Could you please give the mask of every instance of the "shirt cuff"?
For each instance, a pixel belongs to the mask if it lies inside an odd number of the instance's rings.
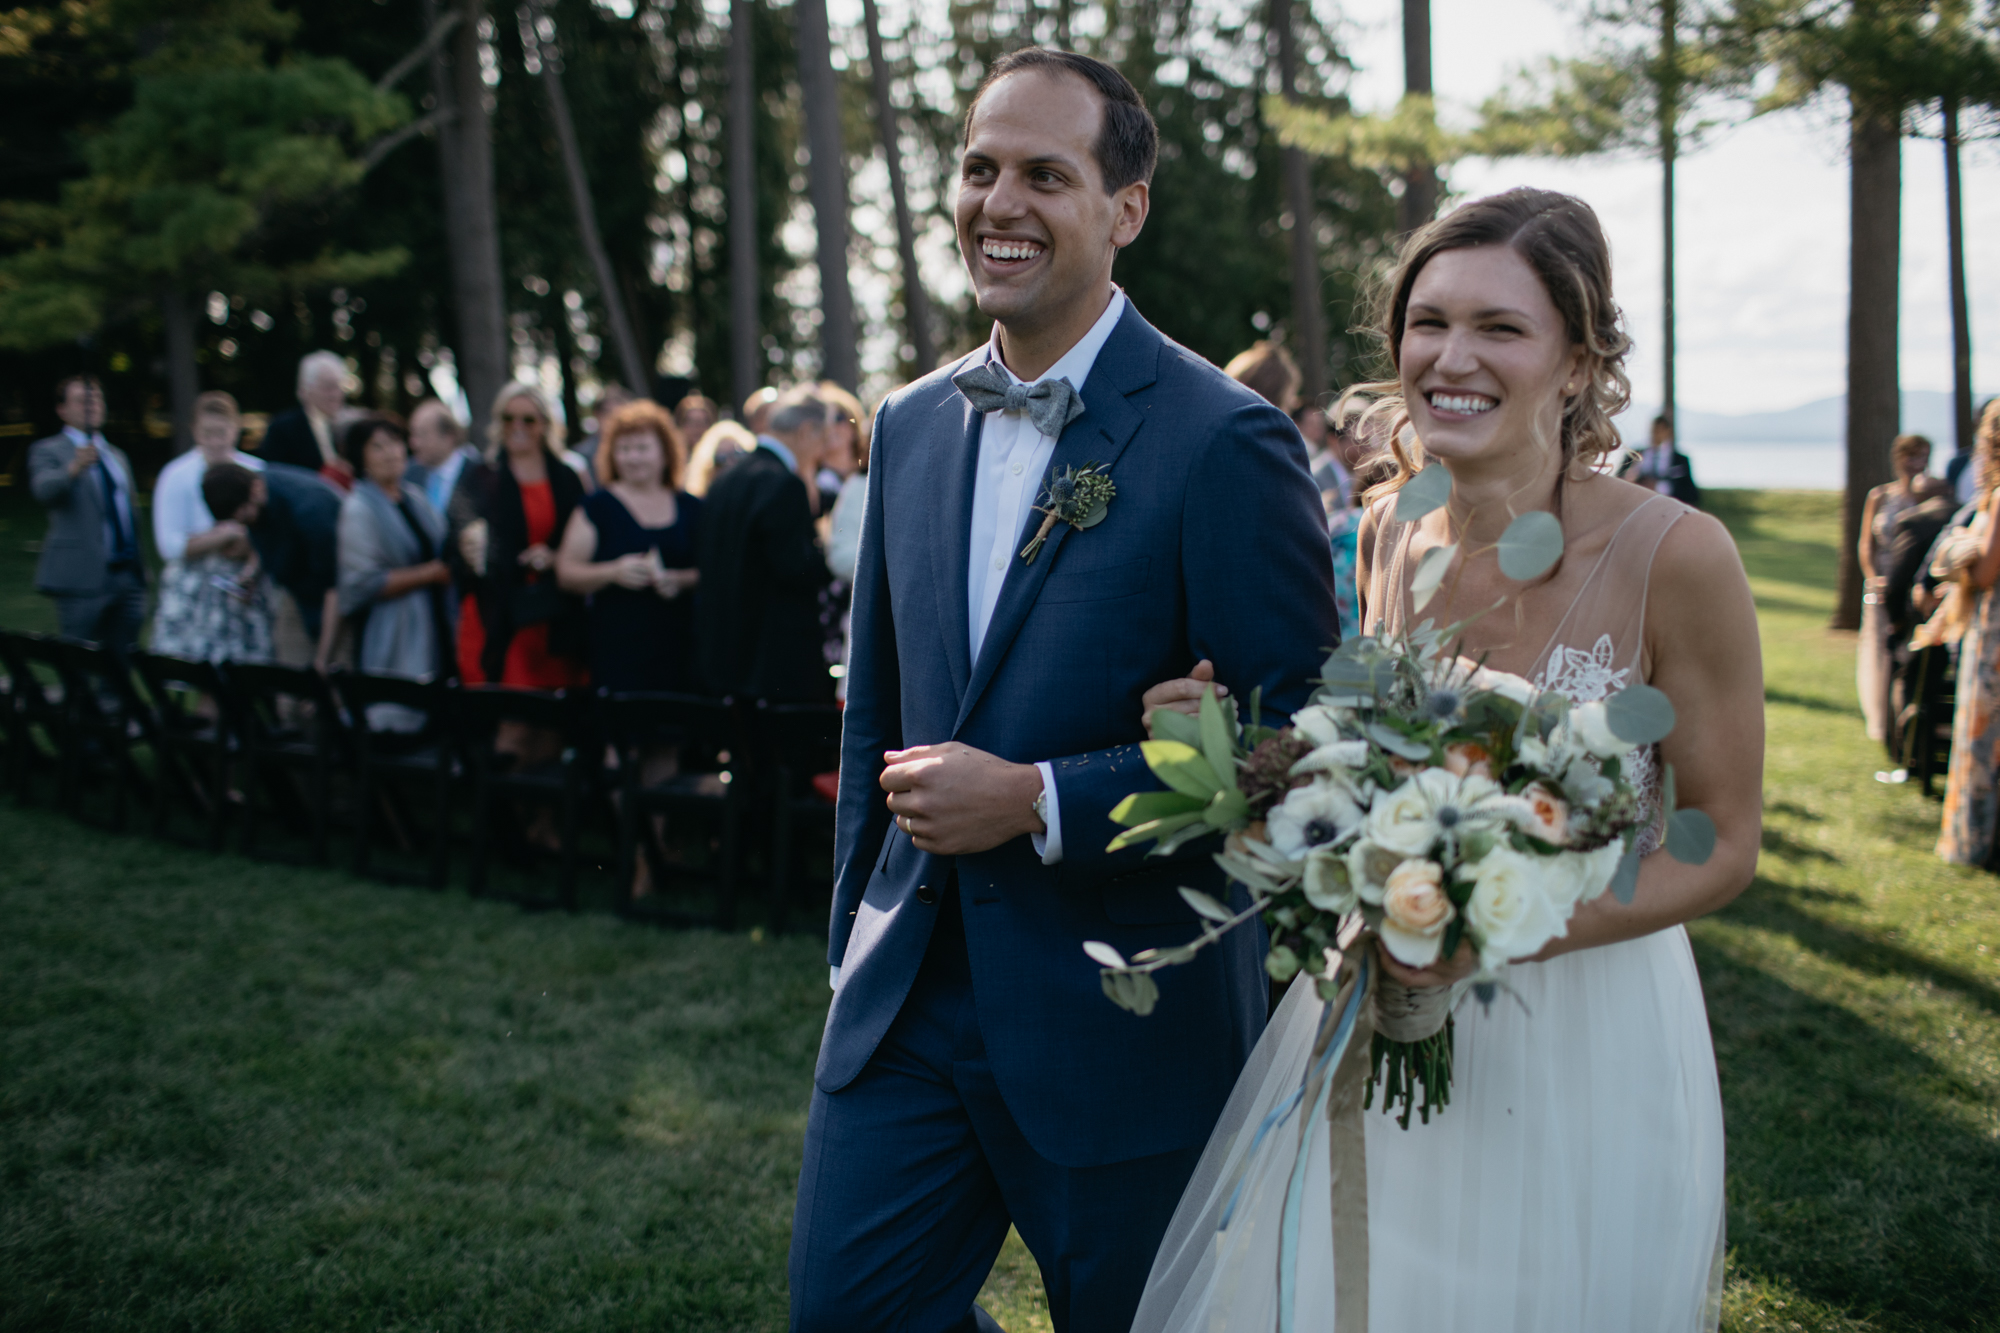
[[[1042,778],[1044,796],[1046,831],[1042,834],[1031,834],[1032,845],[1044,865],[1055,865],[1063,859],[1063,849],[1058,792],[1051,762],[1043,761],[1035,765]]]
[[[838,987],[841,969],[840,965],[829,965],[829,980],[830,988],[837,991]]]

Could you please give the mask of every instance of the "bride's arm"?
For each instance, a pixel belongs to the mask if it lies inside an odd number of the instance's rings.
[[[1634,938],[1714,912],[1732,901],[1751,881],[1760,849],[1764,726],[1761,650],[1753,600],[1735,546],[1720,522],[1696,513],[1673,525],[1658,551],[1648,596],[1646,638],[1654,662],[1650,683],[1668,694],[1676,710],[1677,726],[1660,747],[1660,759],[1673,767],[1679,807],[1704,811],[1715,823],[1718,844],[1706,864],[1687,866],[1660,850],[1645,858],[1633,902],[1621,905],[1609,892],[1579,907],[1565,938],[1553,942],[1539,958]]]

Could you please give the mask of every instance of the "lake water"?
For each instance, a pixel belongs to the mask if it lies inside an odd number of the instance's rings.
[[[1705,488],[1843,490],[1846,472],[1845,446],[1838,441],[1821,443],[1717,442],[1686,443],[1681,447],[1690,459],[1696,483]]]

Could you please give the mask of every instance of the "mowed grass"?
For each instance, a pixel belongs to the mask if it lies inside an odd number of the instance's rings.
[[[525,915],[501,904],[353,882],[341,873],[264,866],[105,833],[0,804],[0,1329],[778,1329],[786,1322],[785,1256],[812,1063],[828,997],[820,943],[628,927],[604,916]],[[1882,752],[1863,738],[1852,704],[1852,638],[1827,632],[1836,526],[1833,496],[1718,494],[1716,504],[1741,541],[1764,619],[1769,711],[1766,852],[1757,883],[1733,908],[1693,929],[1717,1041],[1729,1130],[1731,1268],[1723,1327],[1748,1331],[2000,1329],[2000,882],[1934,859],[1937,806],[1912,789],[1875,783]],[[1011,1240],[983,1300],[1012,1333],[1050,1328],[1031,1257]]]

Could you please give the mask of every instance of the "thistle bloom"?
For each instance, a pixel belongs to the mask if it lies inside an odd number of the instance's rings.
[[[1513,811],[1513,803],[1492,780],[1472,774],[1461,778],[1442,768],[1429,768],[1417,773],[1397,788],[1376,798],[1367,819],[1367,836],[1381,846],[1410,857],[1426,855],[1440,840],[1459,837],[1474,827],[1492,827]]]

